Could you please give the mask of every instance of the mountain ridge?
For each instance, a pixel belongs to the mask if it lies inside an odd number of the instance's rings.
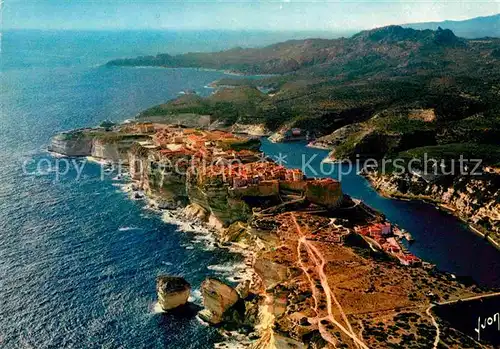
[[[135,58],[116,59],[108,62],[106,66],[139,66],[188,67],[198,67],[236,71],[245,74],[284,74],[301,71],[307,74],[313,73],[325,75],[337,75],[346,70],[352,71],[352,65],[356,63],[367,66],[367,61],[377,60],[385,66],[397,67],[406,64],[403,60],[417,56],[422,59],[429,58],[430,53],[439,53],[450,47],[460,46],[465,47],[469,45],[470,40],[458,38],[451,30],[439,28],[435,31],[429,30],[418,30],[396,26],[388,26],[360,32],[349,38],[292,40],[259,48],[235,48],[223,51],[207,53],[192,52],[178,55],[160,54],[153,56],[143,56]],[[425,62],[431,65],[435,63],[436,59],[432,57]],[[340,67],[329,71],[328,67]]]
[[[500,38],[474,40],[457,37],[450,29],[420,30],[398,26],[388,26],[360,32],[351,38],[294,40],[254,49],[235,49],[210,53],[190,53],[176,56],[162,55],[112,61],[109,66],[154,65],[168,67],[197,67],[230,70],[250,74],[276,74],[270,76],[255,78],[226,78],[214,84],[217,88],[214,94],[206,98],[183,97],[149,109],[138,115],[143,119],[186,120],[186,115],[195,119],[197,115],[211,118],[219,127],[252,124],[264,125],[268,130],[281,132],[290,128],[301,128],[314,137],[327,135],[344,126],[377,118],[384,122],[370,122],[365,129],[370,131],[361,148],[356,145],[361,134],[353,134],[342,149],[342,156],[352,156],[358,149],[386,149],[375,155],[383,157],[387,151],[401,152],[418,147],[460,143],[465,139],[472,139],[479,144],[492,144],[490,133],[500,129]],[[434,116],[429,123],[412,119],[420,110]],[[397,147],[382,146],[396,133],[400,136]],[[469,119],[475,122],[460,122]]]
[[[476,17],[464,20],[449,20],[433,22],[427,22],[403,24],[400,26],[421,30],[426,29],[435,30],[439,27],[452,30],[459,36],[466,38],[500,37],[500,13],[493,15]]]

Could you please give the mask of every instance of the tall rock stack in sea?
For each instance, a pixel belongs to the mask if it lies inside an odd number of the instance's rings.
[[[240,300],[240,296],[235,289],[219,280],[212,278],[208,278],[201,284],[201,289],[203,298],[203,302],[205,309],[199,312],[200,318],[212,324],[216,324],[221,323],[229,310]]]

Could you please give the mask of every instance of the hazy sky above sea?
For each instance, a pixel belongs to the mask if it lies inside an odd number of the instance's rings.
[[[303,30],[313,30],[342,31],[371,28],[386,25],[450,19],[460,20],[478,16],[492,15],[500,12],[500,0],[470,1],[443,1],[421,0],[406,1],[396,0],[374,1],[362,0],[308,1],[285,0],[281,1],[239,0],[193,0],[189,1],[175,0],[3,0],[3,28],[74,29],[192,29]]]

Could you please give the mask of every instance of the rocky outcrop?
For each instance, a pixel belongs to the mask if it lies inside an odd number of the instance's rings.
[[[67,132],[61,133],[52,138],[51,142],[48,148],[49,151],[60,154],[68,156],[90,156],[92,151],[92,147],[93,141],[92,137],[87,136],[84,132],[80,131],[73,131],[71,132]]]
[[[419,176],[406,173],[399,175],[390,175],[382,176],[371,173],[368,176],[374,187],[385,195],[390,196],[423,199],[434,202],[451,211],[471,224],[477,229],[481,231],[495,244],[500,244],[500,175],[493,173],[485,173],[481,175],[466,175],[454,177],[442,177],[430,182]]]
[[[309,144],[310,147],[314,147],[324,149],[332,149],[346,141],[348,137],[357,132],[361,131],[363,127],[358,123],[347,125],[336,130],[332,133],[328,135],[319,138]]]
[[[181,277],[169,276],[162,275],[162,276],[157,277],[157,286],[156,286],[158,298],[158,303],[162,309],[166,311],[174,309],[184,305],[187,303],[190,293],[190,285],[185,279]]]
[[[339,206],[343,198],[343,195],[340,182],[328,179],[312,181],[307,181],[306,189],[304,194],[306,199],[311,202],[315,204],[320,205],[324,207],[333,209]]]
[[[186,206],[183,210],[183,214],[186,218],[190,219],[204,222],[208,220],[208,216],[209,216],[208,212],[201,206],[195,203],[193,203]]]
[[[262,137],[263,136],[267,136],[271,133],[270,132],[266,127],[264,124],[244,124],[234,123],[231,129],[231,132],[236,133],[247,134],[249,135]]]
[[[150,138],[146,135],[136,134],[130,134],[114,132],[109,132],[101,128],[94,129],[79,129],[58,134],[52,138],[48,150],[57,153],[64,155],[77,157],[82,156],[89,156],[114,162],[128,163],[129,159],[128,152],[134,142]]]
[[[203,304],[205,308],[198,313],[201,319],[211,324],[218,324],[224,321],[227,316],[231,317],[230,310],[240,301],[240,297],[238,293],[235,289],[219,280],[212,278],[208,278],[201,284],[201,291],[203,298]]]
[[[231,196],[228,190],[228,186],[220,184],[219,185],[211,184],[201,184],[194,183],[188,180],[186,187],[190,202],[194,203],[204,208],[210,215],[211,221],[215,224],[210,224],[213,226],[227,227],[234,222],[239,221],[246,221],[251,214],[251,208],[242,200],[240,198]]]

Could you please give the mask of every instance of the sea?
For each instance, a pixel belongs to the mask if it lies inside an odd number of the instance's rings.
[[[231,282],[231,275],[243,268],[240,256],[218,248],[201,228],[187,229],[171,220],[165,222],[160,214],[149,209],[143,201],[130,199],[124,189],[124,182],[101,170],[101,166],[82,159],[70,160],[66,169],[46,151],[51,137],[60,131],[97,125],[104,120],[119,121],[131,118],[144,109],[176,97],[182,90],[194,90],[202,96],[212,93],[208,83],[225,76],[223,72],[194,69],[128,68],[102,66],[110,59],[167,52],[212,51],[237,46],[257,46],[307,35],[303,33],[228,32],[98,31],[58,31],[12,30],[3,32],[1,37],[0,130],[0,348],[211,348],[223,339],[216,330],[206,326],[193,315],[181,316],[156,312],[155,278],[161,274],[181,275],[191,283],[194,303],[200,304],[199,284],[209,275]],[[411,232],[418,241],[410,247],[413,252],[448,272],[471,277],[485,286],[500,286],[500,258],[497,251],[470,231],[456,219],[422,203],[411,203],[381,198],[357,174],[343,180],[344,190],[385,213],[387,217]],[[323,154],[321,150],[307,148],[302,144],[271,144],[264,141],[263,150],[270,155],[288,154],[288,167],[299,166],[300,152]]]

